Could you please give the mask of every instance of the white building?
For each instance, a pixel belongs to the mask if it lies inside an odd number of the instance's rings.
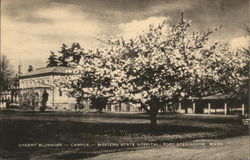
[[[30,91],[31,91],[38,95],[39,102],[38,105],[41,105],[41,98],[44,91],[45,89],[48,94],[49,94],[48,99],[47,106],[52,109],[73,109],[75,105],[75,98],[68,97],[65,93],[61,92],[60,88],[55,88],[53,84],[54,84],[54,77],[60,75],[68,75],[67,71],[69,70],[73,70],[74,68],[69,67],[55,66],[53,67],[47,67],[35,69],[34,71],[28,72],[24,74],[20,77],[20,94],[21,96]]]

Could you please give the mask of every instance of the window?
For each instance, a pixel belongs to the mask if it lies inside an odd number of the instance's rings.
[[[62,96],[62,92],[60,88],[59,89],[59,96]]]

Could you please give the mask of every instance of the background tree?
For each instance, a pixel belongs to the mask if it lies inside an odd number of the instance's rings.
[[[69,47],[65,44],[62,44],[61,50],[57,52],[62,55],[58,57],[59,65],[62,66],[73,66],[78,65],[83,55],[83,50],[80,45],[79,43],[73,43],[71,47]]]
[[[50,55],[47,62],[47,67],[49,67],[58,66],[59,62],[58,63],[57,55],[55,55],[55,53],[51,51],[50,52],[51,54]]]
[[[79,63],[83,55],[83,49],[81,47],[79,43],[73,43],[71,47],[70,49],[69,47],[68,53],[69,51],[70,61],[69,63],[75,65],[79,65]]]
[[[62,55],[58,57],[59,65],[62,66],[69,66],[69,62],[67,60],[69,57],[68,49],[66,44],[63,43],[60,51],[57,51]]]
[[[67,67],[70,66],[74,66],[79,65],[81,59],[84,53],[82,48],[81,47],[79,43],[73,43],[70,48],[65,44],[63,43],[61,48],[59,52],[58,50],[59,56],[58,56],[53,52],[51,50],[51,54],[48,59],[47,63],[47,67],[58,66],[63,66]]]
[[[0,60],[0,87],[1,91],[7,90],[9,86],[9,82],[13,75],[13,71],[8,59],[6,56],[7,55],[1,55]]]

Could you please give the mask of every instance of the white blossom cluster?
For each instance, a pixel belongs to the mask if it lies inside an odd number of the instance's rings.
[[[77,67],[71,74],[67,76],[60,77],[54,82],[72,96],[88,98],[94,97],[98,98],[106,98],[111,101],[119,101],[126,100],[139,103],[145,106],[148,106],[181,98],[194,97],[199,97],[219,93],[223,93],[235,91],[247,77],[244,71],[247,67],[249,57],[244,52],[231,50],[229,45],[216,42],[209,45],[207,43],[210,35],[219,29],[219,28],[205,32],[189,32],[190,22],[184,21],[171,27],[164,20],[160,25],[156,26],[151,25],[149,31],[143,33],[132,39],[125,41],[123,38],[99,39],[103,42],[109,44],[108,47],[102,48],[95,51],[90,51],[84,54],[82,65]]]

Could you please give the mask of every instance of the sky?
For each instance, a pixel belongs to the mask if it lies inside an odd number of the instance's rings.
[[[95,38],[105,35],[107,37],[121,35],[128,38],[141,32],[147,28],[150,23],[158,23],[163,19],[167,19],[170,25],[180,21],[180,12],[184,11],[184,18],[192,21],[192,29],[197,31],[223,26],[212,38],[213,40],[230,42],[234,48],[248,45],[247,36],[243,26],[249,24],[249,0],[1,0],[1,53],[6,55],[15,70],[17,70],[18,64],[22,64],[23,72],[26,72],[28,65],[32,65],[34,68],[45,67],[51,50],[57,52],[63,43],[70,45],[76,41],[86,50],[95,48],[101,45]]]

